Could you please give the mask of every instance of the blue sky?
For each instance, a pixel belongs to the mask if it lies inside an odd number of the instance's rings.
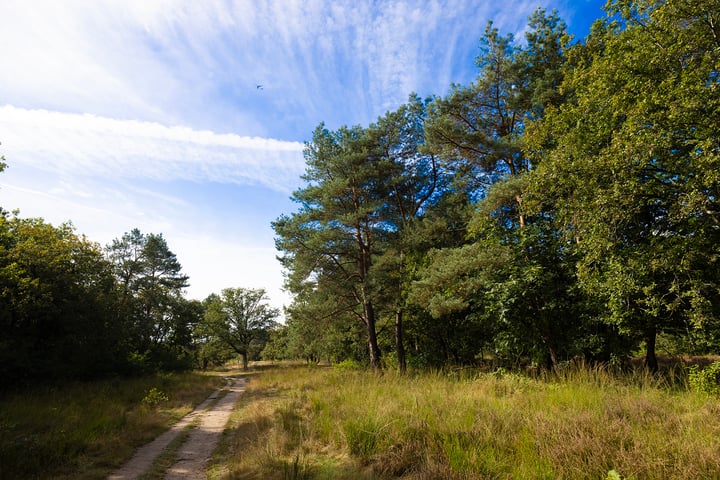
[[[200,299],[225,287],[266,288],[273,306],[288,304],[269,222],[297,208],[289,199],[292,191],[302,186],[303,144],[321,121],[333,130],[343,125],[366,125],[404,102],[412,91],[424,96],[446,94],[451,83],[469,84],[477,73],[474,63],[479,39],[490,18],[500,30],[522,39],[528,16],[538,7],[556,8],[577,38],[585,37],[593,20],[602,16],[603,0],[503,1],[431,0],[366,1],[357,0],[1,0],[0,5],[0,150],[10,167],[0,175],[0,206],[7,210],[19,209],[22,217],[41,217],[54,224],[72,220],[78,232],[103,245],[136,227],[145,233],[162,233],[190,277],[189,297]]]

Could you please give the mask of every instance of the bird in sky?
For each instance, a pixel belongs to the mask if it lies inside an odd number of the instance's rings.
[[[258,84],[257,86],[256,84],[256,89],[261,90],[263,90],[263,85]]]

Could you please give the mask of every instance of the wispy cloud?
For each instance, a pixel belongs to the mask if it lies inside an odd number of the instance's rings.
[[[93,114],[110,118],[129,118],[251,135],[298,139],[298,129],[307,135],[323,119],[335,127],[339,123],[367,123],[405,100],[412,90],[422,95],[443,93],[452,81],[467,81],[474,73],[473,58],[486,21],[493,18],[503,31],[519,32],[537,3],[529,0],[509,0],[502,2],[470,2],[463,0],[390,0],[367,2],[328,0],[241,1],[207,0],[198,3],[179,0],[153,0],[44,1],[4,0],[0,6],[0,41],[5,46],[0,65],[5,74],[0,79],[0,102],[27,108]],[[261,95],[255,88],[257,83],[265,86]]]
[[[292,191],[304,169],[301,143],[194,130],[184,126],[165,126],[157,123],[112,119],[95,116],[23,109],[10,106],[0,107],[0,129],[2,133],[3,150],[10,159],[14,158],[38,169],[72,175],[116,178],[137,178],[161,181],[182,180],[250,185],[257,184],[282,192]]]

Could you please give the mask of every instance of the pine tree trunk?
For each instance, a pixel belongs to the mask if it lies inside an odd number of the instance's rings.
[[[370,365],[373,370],[381,370],[382,367],[381,362],[381,353],[378,344],[376,330],[376,321],[372,303],[368,301],[364,305],[365,314],[367,323],[368,344],[370,359]]]
[[[395,331],[395,338],[399,370],[401,374],[405,374],[407,369],[406,364],[405,351],[404,347],[403,332],[403,312],[402,308],[398,308],[396,312]]]
[[[516,196],[516,201],[518,206],[519,224],[520,229],[525,227],[525,217],[523,213],[522,212],[522,197],[519,195]]]

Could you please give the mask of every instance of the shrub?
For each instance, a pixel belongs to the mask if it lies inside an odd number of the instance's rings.
[[[154,387],[148,391],[143,399],[142,398],[142,403],[150,407],[154,407],[160,404],[160,403],[169,401],[168,395]]]
[[[715,396],[720,396],[720,362],[714,362],[702,370],[698,365],[694,365],[690,368],[688,378],[689,384],[694,390]]]
[[[351,359],[347,359],[335,365],[334,364],[334,368],[342,371],[347,370],[358,370],[362,367],[361,366],[357,361]]]

